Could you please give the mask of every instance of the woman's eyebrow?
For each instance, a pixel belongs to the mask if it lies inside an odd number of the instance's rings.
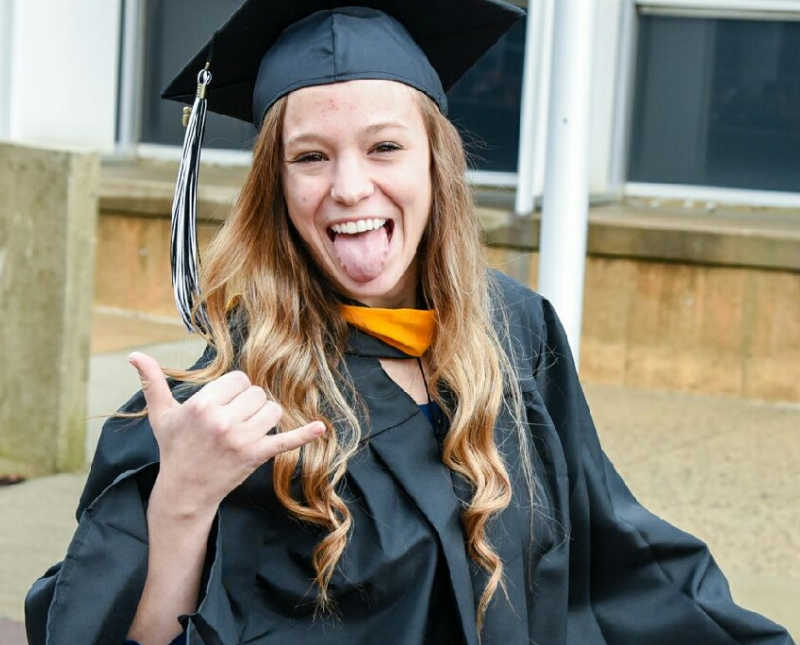
[[[393,128],[398,129],[402,129],[407,130],[408,126],[400,122],[396,121],[387,121],[383,122],[380,122],[368,125],[364,129],[365,134],[373,134],[381,130]]]
[[[285,144],[286,148],[296,145],[306,143],[313,143],[326,142],[331,138],[323,134],[311,131],[297,133],[289,137]],[[361,129],[361,133],[367,135],[373,135],[381,131],[388,129],[396,129],[409,130],[408,126],[398,121],[384,121],[368,125]]]
[[[302,132],[288,138],[285,144],[287,148],[297,144],[308,143],[323,142],[328,139],[323,135],[312,132]]]

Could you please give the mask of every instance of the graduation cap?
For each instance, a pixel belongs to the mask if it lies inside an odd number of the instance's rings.
[[[188,329],[208,330],[207,321],[202,308],[192,315],[193,304],[199,298],[198,257],[196,234],[196,186],[207,110],[249,122],[259,127],[269,107],[278,99],[298,88],[358,79],[379,79],[399,81],[418,89],[434,100],[443,114],[447,113],[446,91],[525,13],[515,5],[499,0],[351,0],[343,2],[316,0],[246,0],[161,94],[163,98],[193,105],[184,109],[187,128],[173,205],[171,254],[173,286],[178,310]]]

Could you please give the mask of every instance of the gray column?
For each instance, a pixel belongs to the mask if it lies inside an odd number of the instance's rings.
[[[94,154],[47,150],[0,143],[0,332],[0,356],[4,365],[0,373],[0,469],[29,475],[77,469],[83,467],[91,309],[94,269],[94,242],[99,180],[99,158]]]

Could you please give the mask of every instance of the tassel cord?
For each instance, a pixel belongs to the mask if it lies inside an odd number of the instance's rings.
[[[173,202],[171,226],[171,265],[174,296],[180,317],[190,332],[196,329],[204,333],[208,331],[209,325],[205,310],[201,305],[192,316],[193,305],[201,298],[199,280],[199,257],[196,224],[196,210],[197,190],[202,144],[204,135],[207,111],[207,101],[205,97],[205,87],[211,80],[211,73],[205,68],[198,74],[198,89],[187,126]]]

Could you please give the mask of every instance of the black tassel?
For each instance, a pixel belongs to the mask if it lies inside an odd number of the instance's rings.
[[[201,151],[207,112],[206,87],[212,81],[208,62],[198,75],[197,92],[187,126],[173,201],[171,227],[171,264],[174,295],[180,317],[190,332],[198,330],[202,333],[208,332],[209,326],[205,308],[201,305],[193,316],[192,309],[201,296],[199,282],[199,257],[196,226],[196,203]],[[189,108],[184,109],[184,118]]]

